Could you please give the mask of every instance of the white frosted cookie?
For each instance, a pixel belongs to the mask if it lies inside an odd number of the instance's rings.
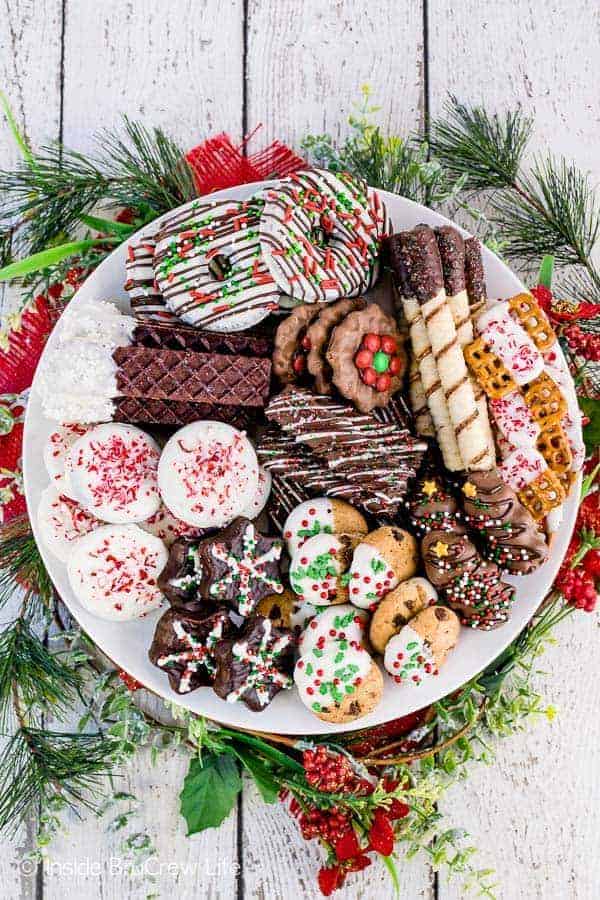
[[[145,521],[138,523],[140,528],[147,532],[159,538],[169,547],[180,537],[193,538],[202,536],[202,530],[188,525],[179,519],[175,517],[162,502],[156,513]]]
[[[307,625],[300,638],[298,646],[300,655],[305,655],[315,648],[323,650],[326,644],[332,640],[346,641],[351,645],[363,646],[370,616],[366,611],[358,610],[349,604],[344,604],[330,607],[317,614]]]
[[[438,667],[431,649],[426,641],[408,624],[403,627],[400,632],[392,637],[387,644],[384,653],[384,667],[398,684],[410,687],[417,687],[427,680],[438,674]]]
[[[322,533],[308,539],[294,555],[290,564],[289,578],[292,589],[305,602],[318,606],[337,604],[347,601],[347,588],[341,576],[348,570],[352,547],[351,540],[348,535],[332,535]]]
[[[43,460],[47,471],[53,483],[62,494],[70,496],[69,480],[65,473],[65,461],[68,453],[73,444],[89,430],[90,426],[75,423],[71,424],[61,424],[56,427],[49,436],[44,446],[43,453]]]
[[[158,287],[169,309],[187,324],[218,332],[230,332],[244,330],[255,325],[278,307],[279,290],[262,257],[258,234],[259,218],[263,208],[262,200],[254,198],[246,201],[222,200],[195,201],[175,211],[164,221],[156,239],[154,255],[154,271]]]
[[[37,520],[43,543],[60,561],[66,562],[72,549],[75,540],[102,525],[100,521],[84,509],[75,501],[59,492],[54,485],[49,485],[42,493],[37,513]]]
[[[263,510],[269,498],[271,492],[272,480],[271,473],[260,465],[258,473],[258,484],[253,498],[250,504],[242,511],[241,515],[251,520],[257,518]]]
[[[259,467],[255,451],[246,434],[224,423],[202,420],[186,426],[175,433],[163,448],[158,470],[158,484],[164,503],[175,516],[190,525],[198,527],[221,527],[228,524],[248,507],[256,494]]]
[[[72,496],[88,510],[103,521],[115,524],[123,524],[142,521],[153,515],[161,505],[158,491],[157,472],[160,450],[155,441],[139,428],[131,425],[107,423],[92,428],[74,443],[68,453],[65,466]]]
[[[370,544],[360,543],[355,549],[350,569],[349,598],[354,606],[364,609],[369,609],[375,605],[390,591],[398,584],[398,580],[390,566],[379,550]]]
[[[75,596],[88,611],[104,619],[125,621],[139,617],[158,607],[161,603],[163,596],[157,585],[157,580],[168,559],[168,551],[161,540],[145,532],[136,525],[107,525],[99,528],[74,542],[67,564],[68,577]]]
[[[323,497],[318,497],[303,502],[293,509],[286,520],[283,527],[283,536],[286,541],[289,553],[292,557],[300,547],[310,538],[320,534],[331,534],[346,533],[367,534],[367,523],[361,513],[345,501]]]

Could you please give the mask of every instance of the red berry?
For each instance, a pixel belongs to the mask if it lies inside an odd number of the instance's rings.
[[[388,372],[382,374],[377,377],[376,382],[376,389],[381,392],[389,390],[391,386],[391,378]]]
[[[594,491],[586,497],[580,506],[576,527],[579,529],[586,528],[593,531],[597,534],[600,534],[600,491]]]
[[[370,367],[372,364],[373,358],[373,354],[370,350],[362,349],[356,354],[355,361],[357,368],[362,369]]]
[[[585,556],[582,563],[584,570],[596,580],[600,580],[600,549],[591,549]]]
[[[373,817],[373,821],[369,832],[370,848],[385,856],[389,856],[392,854],[394,845],[394,833],[390,818],[387,812],[382,809],[376,809]]]
[[[396,375],[400,374],[402,367],[402,362],[399,356],[393,356],[390,361],[389,369],[388,370],[391,375]]]
[[[373,368],[369,367],[361,371],[361,377],[364,383],[370,386],[374,386],[376,383],[378,378],[377,374]]]
[[[397,352],[397,344],[395,339],[389,335],[385,335],[381,337],[381,350],[387,354],[392,355]]]
[[[381,340],[380,336],[374,333],[368,333],[363,339],[362,343],[362,347],[367,349],[374,353],[381,349]]]

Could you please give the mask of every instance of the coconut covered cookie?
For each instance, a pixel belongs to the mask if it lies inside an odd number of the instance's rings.
[[[366,609],[376,606],[384,596],[392,590],[401,582],[414,575],[417,571],[419,555],[417,543],[413,536],[401,529],[393,526],[382,526],[363,538],[355,549],[350,569],[349,590],[349,600],[356,606]]]
[[[378,667],[366,650],[360,646],[350,645],[347,641],[331,640],[322,649],[316,646],[297,661],[294,673],[294,680],[303,704],[322,720],[336,724],[344,724],[366,715],[374,709],[380,701],[383,689],[383,677]]]
[[[460,630],[460,623],[457,615],[443,606],[433,606],[417,614],[413,619],[388,641],[384,654],[384,666],[392,676],[395,682],[403,686],[418,687],[427,680],[438,675],[447,655],[457,642]]]
[[[373,649],[382,654],[389,640],[402,629],[405,624],[422,610],[438,600],[437,592],[431,583],[422,577],[414,577],[403,582],[385,596],[376,609],[371,620],[369,632],[369,638]]]
[[[289,578],[292,589],[303,601],[319,606],[338,604],[347,602],[348,596],[347,578],[343,577],[348,571],[354,546],[358,543],[361,537],[344,534],[337,535],[317,534],[307,540],[293,556],[289,573]]]
[[[300,503],[290,514],[283,525],[283,534],[291,557],[310,538],[320,534],[339,534],[343,533],[366,534],[368,530],[366,521],[361,513],[349,504],[343,501],[326,497],[320,497]]]

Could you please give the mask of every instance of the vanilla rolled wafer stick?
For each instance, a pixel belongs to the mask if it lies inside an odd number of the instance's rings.
[[[459,345],[462,350],[474,340],[474,332],[467,289],[467,283],[465,241],[457,229],[449,225],[434,229],[443,269],[445,290],[454,321]],[[473,378],[469,375],[482,425],[485,432],[489,457],[495,461],[495,444],[490,424],[486,399],[482,389]],[[479,296],[485,293],[485,283],[483,279],[483,267],[480,275],[477,269],[476,287]],[[470,251],[471,267],[474,261],[473,250]]]
[[[459,344],[453,317],[444,288],[442,264],[434,232],[428,225],[422,225],[392,238],[392,262],[402,260],[412,292],[412,298],[405,300],[405,310],[410,323],[421,321],[424,326],[447,404],[447,408],[464,465],[467,470],[485,470],[493,467],[495,461],[489,450],[485,426],[479,414],[462,350]],[[414,341],[413,328],[411,323],[411,337]]]
[[[395,275],[403,311],[409,326],[413,357],[419,369],[422,389],[425,395],[445,465],[451,471],[459,471],[465,468],[458,445],[446,398],[432,351],[430,340],[421,310],[419,295],[428,296],[443,288],[443,278],[440,264],[439,271],[429,271],[420,273],[420,281],[413,280],[413,275],[407,265],[407,257],[404,250],[405,232],[391,237],[389,241],[390,259]],[[430,284],[432,278],[438,280]]]
[[[414,418],[416,434],[426,437],[435,437],[435,428],[428,405],[425,391],[418,364],[414,356],[411,353],[409,372],[409,399]]]

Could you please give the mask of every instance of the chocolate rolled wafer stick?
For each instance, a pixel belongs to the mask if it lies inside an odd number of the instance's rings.
[[[436,238],[443,269],[445,289],[455,325],[458,343],[462,350],[475,339],[467,289],[465,241],[457,229],[449,225],[435,229]],[[495,461],[495,445],[488,414],[487,404],[483,390],[473,378],[469,375],[481,423],[485,433],[489,457]]]
[[[398,291],[404,314],[408,323],[413,355],[419,369],[422,385],[438,439],[445,465],[451,471],[459,471],[465,467],[459,448],[450,415],[446,398],[432,351],[430,339],[421,310],[419,298],[425,299],[443,289],[443,277],[440,263],[439,267],[421,267],[419,272],[411,272],[405,250],[405,234],[399,234],[391,237],[388,242],[391,264],[396,278]]]
[[[411,231],[396,235],[391,239],[393,264],[397,270],[403,265],[412,295],[403,302],[410,322],[424,324],[462,461],[467,470],[483,470],[491,468],[495,461],[488,446],[485,424],[480,417],[462,351],[458,341],[453,316],[445,294],[441,259],[433,230],[429,226],[421,225]],[[444,443],[438,429],[439,442],[444,454]],[[428,402],[435,422],[436,418],[432,404]],[[414,342],[412,325],[411,336]]]
[[[480,242],[476,238],[472,237],[465,240],[465,273],[466,287],[472,320],[485,308],[487,301],[487,296]]]

